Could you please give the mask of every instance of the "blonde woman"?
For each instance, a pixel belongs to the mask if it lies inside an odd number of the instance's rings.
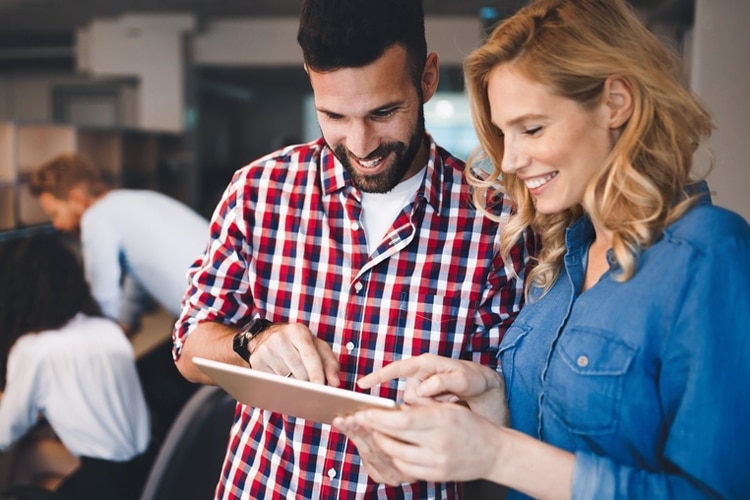
[[[680,83],[674,61],[623,0],[538,0],[498,26],[486,43],[467,58],[465,69],[476,128],[484,152],[495,168],[489,179],[473,178],[479,200],[503,187],[517,203],[519,210],[502,232],[505,252],[528,227],[540,233],[544,247],[529,282],[527,303],[501,341],[498,372],[472,363],[429,355],[396,362],[359,380],[363,389],[404,376],[410,380],[404,412],[364,411],[336,422],[357,444],[371,474],[383,481],[488,479],[511,488],[510,497],[567,498],[740,498],[750,492],[750,399],[745,394],[749,379],[750,227],[740,216],[712,205],[706,183],[693,177],[693,154],[712,131],[712,120],[698,100]]]

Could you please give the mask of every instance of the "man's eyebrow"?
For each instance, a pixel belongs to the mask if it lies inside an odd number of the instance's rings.
[[[368,115],[384,110],[395,108],[403,105],[403,101],[392,101],[378,106],[369,110],[367,110],[366,115]],[[322,107],[316,107],[316,111],[329,115],[346,116],[346,114],[341,112],[330,110],[326,108]]]

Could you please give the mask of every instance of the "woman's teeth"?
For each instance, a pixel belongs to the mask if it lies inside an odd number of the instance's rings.
[[[534,189],[540,187],[548,182],[557,175],[557,172],[554,172],[544,177],[531,179],[524,181],[529,189]]]

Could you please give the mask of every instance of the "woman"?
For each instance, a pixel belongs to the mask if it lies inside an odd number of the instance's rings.
[[[93,498],[123,499],[138,498],[152,455],[147,450],[150,438],[150,420],[136,368],[131,344],[117,324],[103,317],[89,290],[81,264],[72,249],[55,234],[0,241],[0,389],[0,449],[5,450],[16,443],[16,468],[18,482],[56,490],[78,500]]]
[[[371,474],[381,481],[488,479],[513,489],[510,495],[546,498],[739,498],[750,492],[750,400],[745,393],[750,377],[748,327],[750,316],[750,228],[740,216],[711,205],[706,184],[692,178],[693,154],[711,132],[712,120],[696,98],[680,84],[676,63],[622,0],[537,0],[501,24],[484,45],[468,57],[464,68],[481,147],[496,168],[487,180],[472,176],[479,200],[502,185],[517,202],[518,211],[502,232],[505,252],[528,226],[540,234],[544,245],[527,291],[527,303],[503,339],[499,353],[502,374],[469,362],[426,356],[398,361],[360,380],[364,389],[397,377],[408,377],[407,404],[400,413],[369,410],[333,422],[356,442]],[[447,404],[424,398],[464,403]]]

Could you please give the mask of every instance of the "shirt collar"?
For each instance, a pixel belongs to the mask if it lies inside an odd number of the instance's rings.
[[[443,175],[443,159],[438,153],[438,148],[431,135],[426,132],[425,137],[429,145],[429,157],[426,168],[424,179],[417,192],[417,200],[422,198],[439,213],[441,207],[444,182]],[[322,137],[314,144],[321,149],[320,158],[320,171],[323,190],[328,196],[339,190],[350,189],[354,191],[357,199],[361,199],[357,189],[352,186],[350,178],[343,166],[335,156],[332,151],[326,144]]]

